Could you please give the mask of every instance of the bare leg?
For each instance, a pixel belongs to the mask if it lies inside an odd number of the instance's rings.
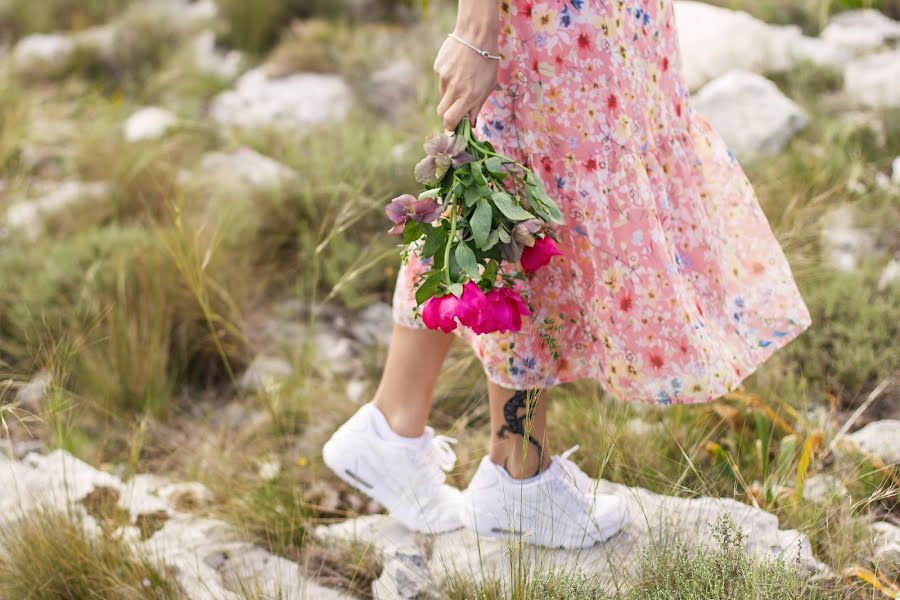
[[[542,390],[518,391],[506,389],[490,382],[488,388],[490,407],[491,435],[490,457],[493,462],[503,466],[512,477],[522,479],[534,476],[548,467],[551,459],[546,436],[546,392]]]
[[[388,356],[379,386],[375,394],[374,403],[384,414],[395,433],[407,437],[417,437],[423,434],[430,410],[434,391],[440,371],[451,344],[453,336],[439,331],[413,329],[394,325]]]

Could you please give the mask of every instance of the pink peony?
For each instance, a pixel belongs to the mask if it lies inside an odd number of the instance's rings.
[[[527,272],[534,272],[548,264],[553,256],[561,256],[562,252],[558,248],[554,240],[549,237],[544,237],[536,240],[533,246],[524,248],[520,261],[523,269]]]
[[[517,291],[511,288],[498,288],[491,291],[486,295],[487,309],[483,312],[481,320],[471,328],[477,334],[481,334],[497,332],[512,332],[519,331],[523,325],[521,317],[530,315],[531,313],[527,305]]]
[[[445,333],[449,333],[456,329],[457,325],[455,320],[456,310],[459,300],[452,293],[444,296],[431,298],[426,302],[422,312],[422,319],[427,328],[434,330],[439,329]]]
[[[452,294],[439,297],[433,297],[426,302],[422,312],[422,320],[429,329],[442,329],[446,334],[456,329],[457,325],[456,318],[462,325],[473,328],[478,327],[488,306],[486,297],[478,285],[470,281],[463,286],[463,292],[460,298]]]

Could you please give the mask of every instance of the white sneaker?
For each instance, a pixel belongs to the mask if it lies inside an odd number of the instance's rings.
[[[522,481],[512,478],[503,467],[484,457],[469,486],[464,492],[463,518],[466,525],[484,536],[493,537],[512,535],[539,546],[570,549],[585,548],[607,540],[620,531],[626,523],[628,512],[625,500],[616,496],[597,493],[597,482],[589,477],[567,458],[578,446],[558,456],[553,457],[550,467],[532,479]]]
[[[428,533],[446,532],[462,527],[461,515],[462,493],[458,489],[446,484],[446,472],[453,468],[457,457],[449,445],[457,440],[441,435],[435,435],[431,427],[426,427],[425,438],[419,445],[385,440],[375,429],[375,413],[378,409],[371,403],[367,403],[333,434],[323,448],[323,461],[336,475],[353,487],[377,501],[406,526],[413,530]]]

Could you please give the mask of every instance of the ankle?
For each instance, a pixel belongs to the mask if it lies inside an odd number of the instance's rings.
[[[542,454],[531,448],[523,454],[522,447],[511,449],[493,448],[488,456],[494,463],[504,468],[509,475],[514,479],[522,480],[534,477],[545,471],[550,466],[552,458],[547,454]]]
[[[406,410],[406,412],[394,410],[392,406],[380,402],[376,399],[373,403],[377,415],[376,419],[380,421],[382,433],[389,433],[384,428],[386,427],[389,432],[399,437],[412,439],[421,437],[425,432],[425,425],[420,420],[410,416]]]

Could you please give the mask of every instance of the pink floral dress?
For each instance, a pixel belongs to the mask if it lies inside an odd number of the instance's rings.
[[[510,389],[533,389],[586,378],[595,379],[619,399],[662,404],[683,404],[710,401],[733,389],[776,351],[809,327],[811,320],[788,264],[747,179],[731,152],[706,120],[693,111],[680,71],[680,59],[672,0],[506,0],[501,3],[501,63],[498,87],[479,117],[479,135],[535,170],[562,209],[567,223],[557,229],[564,255],[526,279],[521,288],[536,316],[517,333],[477,335],[462,327],[457,330],[476,351],[490,380]],[[394,296],[394,320],[407,327],[424,327],[415,313],[414,287],[425,266],[413,255],[400,271]]]

